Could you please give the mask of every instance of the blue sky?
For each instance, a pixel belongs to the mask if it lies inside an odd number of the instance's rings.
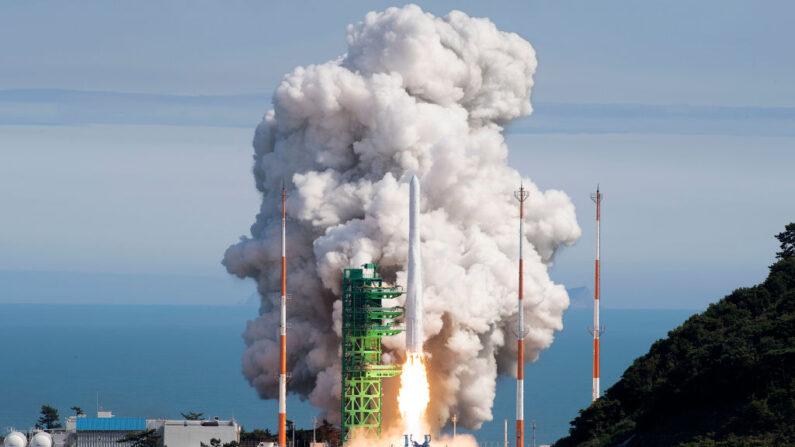
[[[0,83],[5,88],[55,88],[194,95],[270,92],[283,74],[295,66],[326,61],[345,51],[345,25],[362,19],[366,11],[385,8],[395,3],[362,1],[285,3],[249,1],[200,1],[142,2],[3,2],[0,6],[0,35],[6,43],[0,50],[3,62]],[[447,1],[419,3],[426,10],[441,15],[456,7],[472,15],[489,17],[503,30],[516,32],[531,41],[538,51],[539,67],[535,99],[540,102],[690,104],[748,106],[792,106],[795,98],[791,83],[795,62],[790,55],[795,32],[790,25],[795,5],[785,1],[674,1],[653,3],[626,1],[585,1],[533,2],[524,0],[511,2]]]
[[[150,302],[234,304],[249,299],[254,285],[228,277],[219,262],[226,247],[249,229],[259,202],[250,173],[252,129],[269,106],[269,95],[284,73],[296,66],[327,61],[345,52],[344,26],[390,4],[379,2],[312,2],[299,6],[261,2],[2,2],[0,11],[0,149],[0,286],[0,302]],[[761,281],[777,247],[772,235],[795,218],[795,181],[790,171],[795,162],[795,61],[791,55],[795,32],[789,22],[795,11],[790,2],[521,2],[434,2],[421,7],[439,15],[456,7],[471,15],[489,17],[501,29],[519,33],[537,48],[539,65],[533,99],[537,112],[507,128],[511,164],[544,188],[563,189],[573,197],[584,234],[578,245],[561,251],[551,274],[569,287],[590,286],[593,250],[591,189],[600,181],[606,194],[603,232],[604,307],[702,308],[734,288]],[[111,284],[124,284],[126,293],[114,293]]]

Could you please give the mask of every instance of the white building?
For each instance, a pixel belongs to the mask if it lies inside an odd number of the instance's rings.
[[[234,442],[239,443],[241,428],[234,420],[223,421],[219,420],[204,421],[182,420],[147,420],[147,429],[156,428],[161,436],[161,445],[169,447],[200,447],[202,443],[210,447],[211,439],[219,439],[222,445]]]
[[[129,434],[152,430],[159,437],[158,445],[162,447],[199,447],[203,444],[210,446],[213,439],[220,440],[221,446],[234,442],[240,443],[241,428],[234,419],[230,420],[175,420],[114,417],[111,412],[98,412],[98,417],[90,418],[83,415],[79,417],[69,417],[66,421],[66,428],[60,442],[56,439],[53,447],[127,447],[129,443],[117,443],[118,440]]]

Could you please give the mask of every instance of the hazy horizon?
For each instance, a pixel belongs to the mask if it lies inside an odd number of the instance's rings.
[[[0,48],[0,171],[1,205],[5,218],[0,221],[0,302],[13,301],[12,291],[57,293],[66,271],[94,275],[99,286],[103,275],[124,275],[127,301],[183,302],[167,298],[182,285],[201,302],[230,303],[249,297],[255,285],[227,277],[221,261],[225,249],[248,231],[260,203],[251,173],[253,129],[270,107],[270,96],[284,75],[296,66],[332,60],[345,52],[345,26],[363,19],[366,12],[390,6],[387,2],[356,2],[297,9],[288,4],[191,2],[114,4],[87,0],[79,5],[8,1],[0,6],[0,37],[9,44]],[[569,288],[591,285],[593,250],[593,207],[588,197],[599,182],[605,194],[603,232],[603,305],[612,308],[702,308],[733,289],[762,279],[777,247],[773,235],[795,218],[791,197],[795,182],[787,167],[795,164],[795,86],[795,59],[786,57],[795,32],[785,21],[795,9],[790,2],[670,2],[663,5],[614,1],[597,3],[545,3],[419,2],[427,11],[441,16],[456,8],[476,17],[488,17],[499,29],[517,33],[534,45],[539,61],[533,92],[534,113],[506,127],[510,164],[543,188],[562,189],[573,199],[583,235],[576,245],[560,250],[550,275]],[[49,285],[28,281],[19,272],[61,272]],[[101,301],[108,289],[97,287],[89,302]],[[187,277],[201,277],[208,288],[187,284]]]

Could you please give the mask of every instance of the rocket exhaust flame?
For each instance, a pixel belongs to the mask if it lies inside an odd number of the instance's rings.
[[[430,401],[430,391],[424,357],[421,353],[407,352],[407,357],[402,369],[400,390],[398,397],[399,408],[404,424],[404,434],[411,436],[415,439],[421,439],[428,430],[425,416],[427,407]]]

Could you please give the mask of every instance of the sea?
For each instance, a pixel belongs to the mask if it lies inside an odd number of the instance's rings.
[[[256,306],[82,305],[46,304],[0,304],[0,429],[33,427],[43,404],[57,408],[62,418],[74,413],[69,408],[78,406],[89,415],[101,408],[120,417],[181,418],[180,414],[191,411],[226,419],[234,417],[246,430],[271,428],[275,432],[277,406],[275,400],[261,400],[241,374],[241,356],[245,345],[241,337],[246,321],[257,316]],[[534,421],[536,445],[549,444],[567,434],[570,421],[591,402],[592,340],[587,327],[592,324],[592,310],[571,308],[564,314],[564,329],[556,335],[553,345],[525,368],[526,398],[525,416],[526,440],[530,446]],[[603,391],[615,382],[636,357],[647,352],[651,344],[685,321],[695,310],[601,310],[604,329],[601,342]],[[511,441],[515,423],[515,379],[499,378],[492,420],[474,432],[459,427],[457,431],[473,433],[481,445],[502,445],[506,419]],[[320,411],[293,395],[288,400],[289,417],[301,428],[309,428]]]

